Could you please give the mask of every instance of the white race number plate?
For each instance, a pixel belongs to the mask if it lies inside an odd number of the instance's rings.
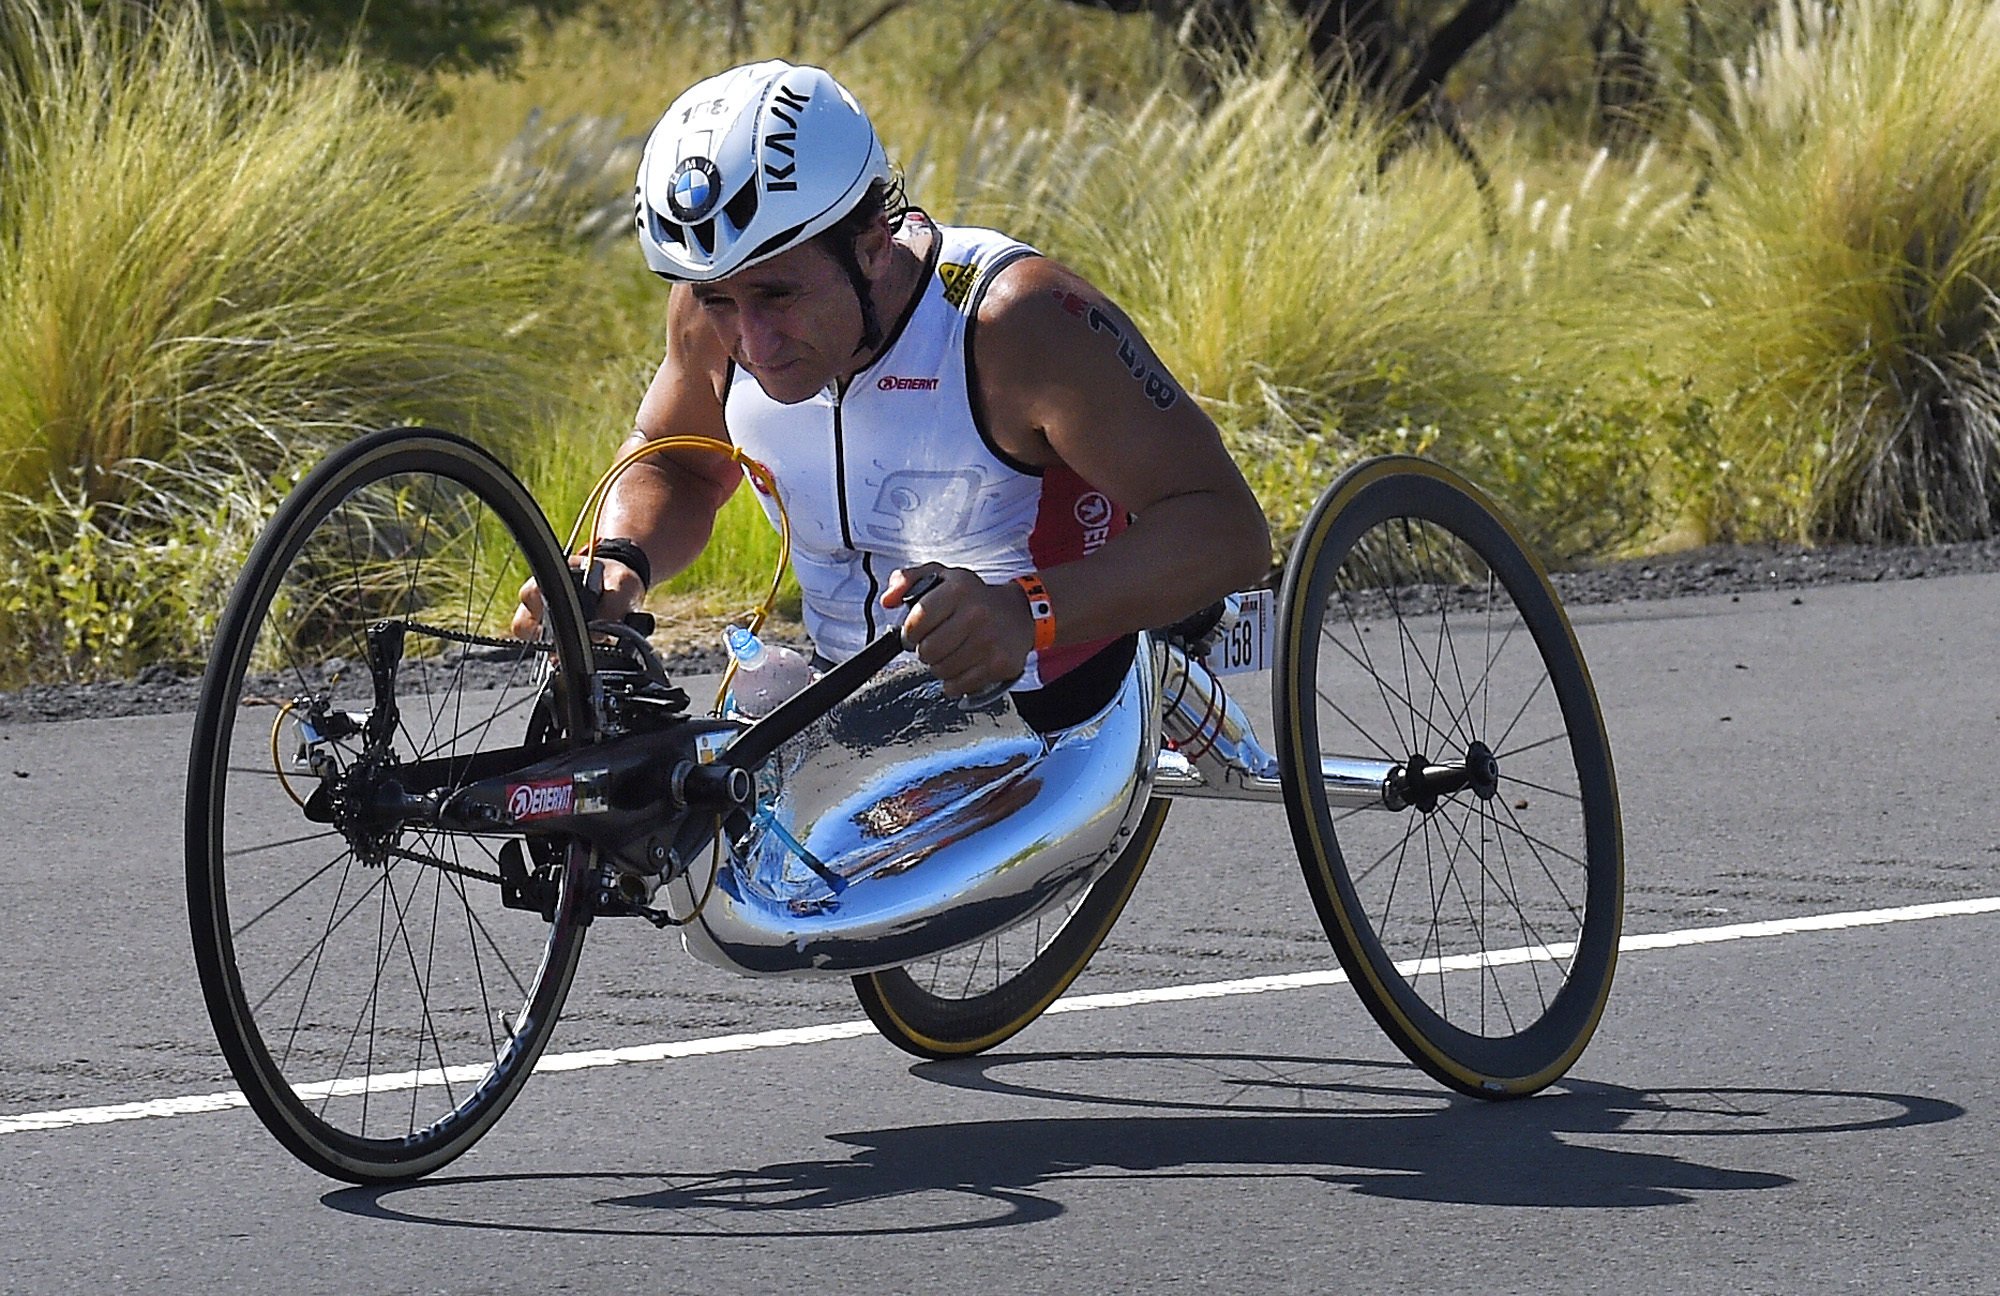
[[[1239,593],[1239,618],[1235,626],[1218,640],[1204,659],[1205,665],[1216,677],[1270,669],[1274,614],[1273,591],[1260,589]]]

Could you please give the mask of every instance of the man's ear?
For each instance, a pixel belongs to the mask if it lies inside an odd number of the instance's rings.
[[[857,265],[867,279],[873,281],[887,272],[895,247],[893,233],[886,218],[873,221],[857,235],[853,246]]]

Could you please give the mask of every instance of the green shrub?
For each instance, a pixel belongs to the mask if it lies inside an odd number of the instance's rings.
[[[3,674],[97,674],[161,652],[196,659],[219,602],[212,555],[238,553],[295,468],[363,429],[411,421],[501,433],[533,405],[546,360],[534,308],[547,291],[548,255],[441,190],[418,154],[408,114],[371,88],[354,63],[319,70],[278,49],[251,66],[217,50],[194,9],[155,15],[116,5],[90,16],[73,4],[48,15],[13,4],[0,11],[0,130],[7,183],[0,191],[0,535],[6,568],[22,583],[0,623]],[[87,572],[100,590],[149,591],[108,634],[78,626],[95,614],[57,590],[64,572]],[[169,550],[176,536],[202,542]]]
[[[1284,60],[1225,84],[1209,111],[1161,91],[1135,112],[1105,110],[1073,98],[1063,119],[1051,125],[1019,124],[995,114],[976,125],[950,214],[1004,228],[1075,267],[1118,299],[1173,371],[1221,424],[1282,534],[1301,521],[1312,490],[1379,432],[1436,421],[1464,380],[1462,292],[1483,280],[1477,194],[1468,180],[1428,154],[1410,153],[1385,175],[1377,167],[1389,128],[1357,107],[1328,116],[1309,77]],[[1434,297],[1409,291],[1416,281],[1437,287]]]
[[[1688,187],[1664,165],[1608,163],[1604,153],[1575,168],[1536,164],[1537,186],[1572,186],[1560,203],[1515,184],[1497,228],[1466,167],[1437,141],[1403,141],[1391,123],[1352,103],[1328,109],[1301,66],[1270,50],[1264,67],[1225,82],[1204,107],[1161,93],[1136,113],[1109,113],[1076,102],[1058,127],[1016,129],[998,118],[983,123],[962,176],[958,210],[1018,232],[1105,286],[1139,322],[1163,357],[1216,418],[1264,503],[1282,544],[1341,466],[1370,453],[1415,449],[1463,467],[1502,497],[1538,546],[1562,556],[1627,544],[1648,522],[1650,410],[1641,394],[1604,382],[1605,361],[1629,304],[1628,270],[1669,238]]]
[[[1154,23],[1041,0],[957,0],[950,4],[883,4],[876,0],[831,0],[811,6],[784,0],[654,5],[626,2],[595,7],[586,20],[563,23],[530,37],[514,74],[469,73],[439,77],[435,91],[445,107],[431,122],[437,150],[449,158],[466,185],[481,185],[505,213],[571,238],[628,240],[632,181],[646,135],[673,97],[692,84],[737,62],[775,57],[827,66],[863,100],[919,199],[952,188],[970,122],[999,111],[1016,120],[1055,119],[1072,93],[1106,104],[1130,104],[1159,82],[1169,49]]]
[[[359,430],[405,421],[481,431],[532,485],[561,534],[623,435],[660,352],[666,290],[644,273],[627,229],[630,177],[644,133],[673,92],[730,61],[777,55],[827,63],[868,103],[919,201],[943,219],[996,223],[1076,266],[1113,293],[1224,430],[1283,538],[1341,466],[1369,452],[1413,449],[1458,465],[1504,500],[1537,546],[1556,558],[1692,539],[1798,537],[1934,540],[1993,533],[2000,515],[2000,7],[1992,0],[1776,4],[1771,29],[1737,62],[1700,64],[1753,20],[1703,3],[1703,26],[1657,59],[1662,102],[1637,107],[1657,142],[1640,152],[1577,149],[1559,112],[1469,125],[1497,185],[1483,198],[1459,158],[1351,105],[1327,106],[1284,38],[1270,37],[1256,67],[1183,96],[1158,23],[1021,0],[895,6],[860,0],[644,6],[620,1],[528,36],[516,74],[443,73],[420,105],[385,97],[352,60],[329,68],[278,49],[243,60],[215,49],[188,5],[0,6],[0,652],[44,676],[126,671],[160,657],[191,663],[258,524],[302,467]],[[761,599],[776,544],[746,491],[722,515],[710,553],[663,592],[715,617]],[[1666,125],[1686,103],[1706,107],[1686,134]]]

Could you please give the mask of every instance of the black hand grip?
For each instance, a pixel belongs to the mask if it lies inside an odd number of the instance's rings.
[[[740,768],[753,769],[784,743],[804,730],[857,691],[904,650],[900,627],[888,630],[746,730],[729,748],[722,759]],[[913,605],[941,585],[943,577],[933,574],[920,579],[904,598],[906,606]]]
[[[603,591],[603,565],[601,560],[593,559],[584,567],[571,567],[572,577],[578,589],[580,604],[586,624],[597,620],[597,613]],[[650,637],[656,630],[656,619],[652,614],[636,610],[625,614],[623,622],[643,637]]]
[[[943,583],[943,577],[935,572],[919,579],[904,597],[905,606],[912,607]]]
[[[586,624],[596,619],[596,612],[603,589],[603,567],[601,562],[593,559],[583,567],[571,567],[572,578],[577,588],[581,610]]]

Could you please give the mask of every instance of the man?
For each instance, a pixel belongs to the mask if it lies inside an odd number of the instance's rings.
[[[695,85],[674,102],[651,135],[637,181],[637,225],[649,267],[671,282],[667,348],[626,447],[673,434],[733,443],[771,469],[789,514],[806,627],[822,657],[840,661],[901,617],[904,639],[955,698],[1012,682],[1022,715],[1044,730],[1082,719],[1111,698],[1131,663],[1133,631],[1168,624],[1264,577],[1271,555],[1266,521],[1215,429],[1116,306],[1078,274],[993,231],[942,227],[904,205],[881,144],[860,105],[824,71],[772,61],[737,68]],[[708,541],[715,516],[743,477],[725,456],[675,451],[648,458],[622,475],[603,512],[604,596],[598,615],[615,618],[639,604],[648,583],[686,568]],[[542,601],[528,588],[515,628],[532,633]],[[915,582],[935,572],[943,582],[912,610],[904,602]]]

